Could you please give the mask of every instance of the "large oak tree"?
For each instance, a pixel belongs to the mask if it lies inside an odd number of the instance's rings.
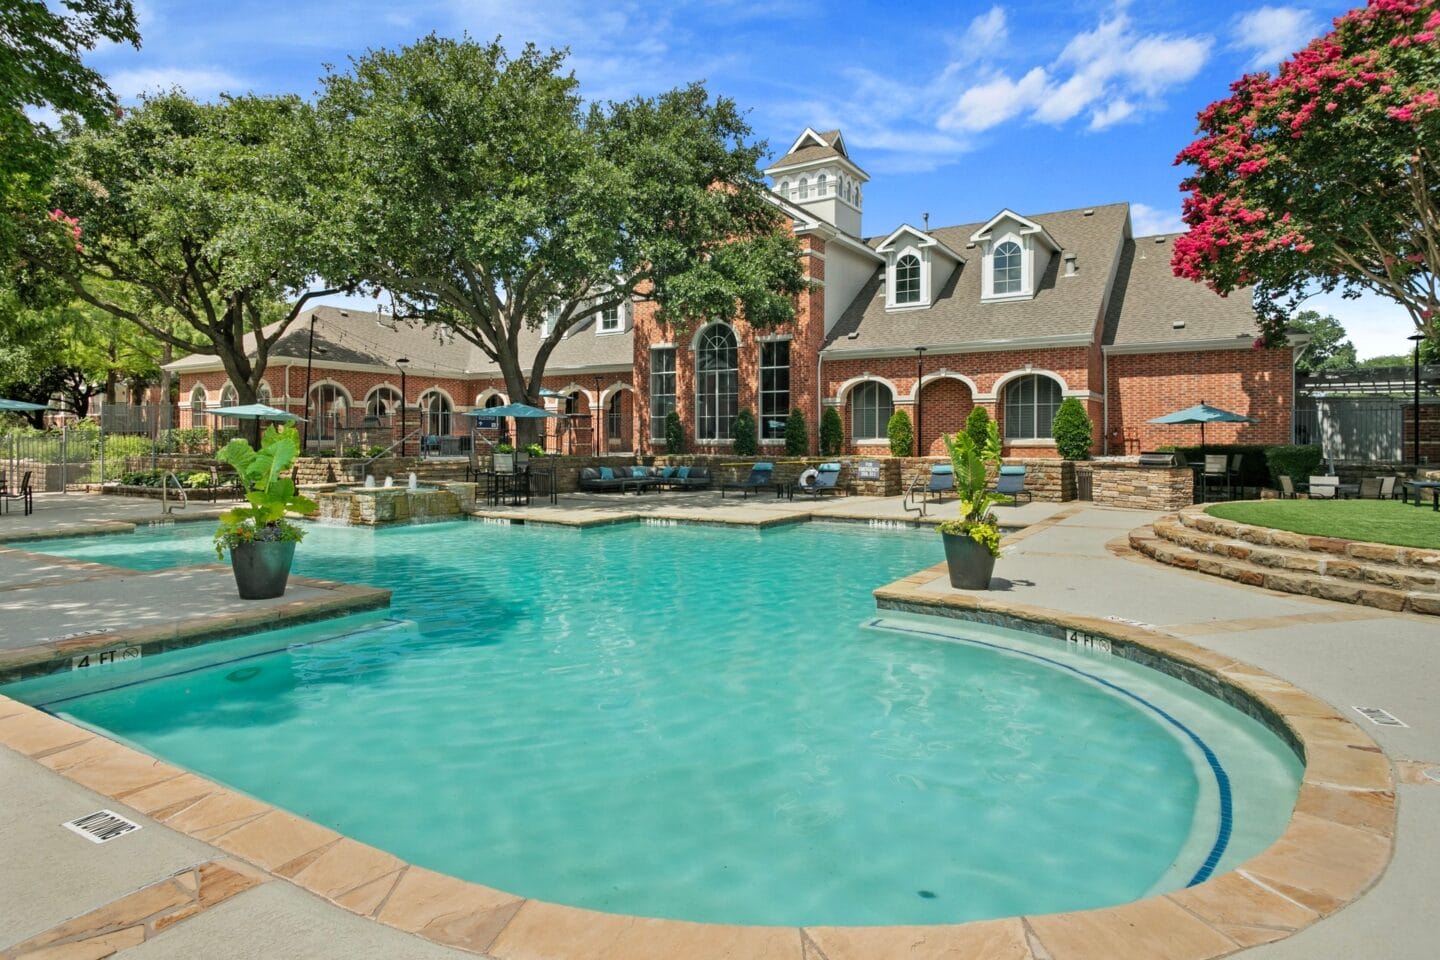
[[[324,274],[357,277],[395,297],[397,314],[450,328],[496,362],[512,399],[537,404],[544,370],[556,345],[575,325],[625,300],[656,302],[661,321],[679,329],[697,320],[744,318],[761,328],[792,318],[796,294],[805,287],[796,245],[756,170],[763,151],[734,103],[695,84],[653,97],[585,107],[574,76],[564,71],[564,54],[528,47],[512,59],[498,42],[487,44],[431,36],[399,51],[375,50],[327,78],[319,108],[335,178]],[[550,329],[529,358],[521,345],[522,332],[549,319]]]
[[[1275,76],[1265,72],[1244,76],[1232,86],[1232,96],[1207,107],[1199,116],[1200,137],[1176,159],[1195,168],[1182,185],[1189,193],[1183,213],[1190,232],[1176,240],[1173,264],[1177,274],[1206,282],[1223,294],[1254,284],[1267,342],[1282,340],[1287,316],[1316,288],[1354,296],[1367,291],[1393,300],[1406,310],[1418,331],[1436,339],[1440,265],[1440,4],[1435,0],[1376,0],[1335,20],[1334,28],[1283,63]]]

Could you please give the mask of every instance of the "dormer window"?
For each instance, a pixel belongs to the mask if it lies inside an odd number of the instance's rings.
[[[1020,246],[1016,242],[1007,240],[996,247],[993,259],[993,291],[995,295],[1015,294],[1022,291],[1022,254]]]
[[[618,333],[623,330],[623,316],[621,304],[617,304],[601,310],[597,329],[599,334]]]
[[[558,304],[550,304],[545,310],[541,327],[541,336],[548,338],[553,334],[560,314],[560,308]]]
[[[808,199],[809,195],[809,183],[808,178],[802,177],[799,181],[799,198],[802,200]]]
[[[787,178],[786,180],[780,181],[778,189],[779,195],[786,200],[790,199],[790,184]]]
[[[826,195],[827,187],[827,176],[825,173],[821,173],[817,178],[817,196],[822,197]]]
[[[898,305],[915,304],[921,302],[921,265],[918,257],[913,254],[906,254],[897,260],[895,270],[894,303]]]

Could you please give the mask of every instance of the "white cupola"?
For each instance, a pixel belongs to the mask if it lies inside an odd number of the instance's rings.
[[[861,237],[861,217],[863,202],[863,187],[869,176],[850,160],[840,130],[819,132],[807,127],[785,154],[763,172],[772,179],[772,188],[784,199],[803,208],[813,216],[855,238]]]

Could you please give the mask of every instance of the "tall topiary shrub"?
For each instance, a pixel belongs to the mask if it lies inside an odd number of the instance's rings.
[[[808,432],[806,420],[803,411],[798,408],[793,408],[790,412],[786,422],[785,433],[785,451],[787,456],[804,456],[808,451]]]
[[[841,418],[837,408],[833,406],[826,406],[822,414],[820,428],[820,453],[825,456],[839,455],[844,445],[843,426]]]
[[[672,410],[666,414],[665,423],[665,431],[666,453],[670,455],[683,454],[685,450],[685,431],[680,417],[677,410]]]
[[[891,455],[897,457],[911,456],[914,448],[914,436],[911,421],[907,413],[902,410],[896,410],[888,422],[887,431]]]
[[[737,413],[733,424],[734,438],[733,451],[737,456],[748,457],[754,456],[757,451],[756,420],[748,408],[742,408]]]
[[[1323,449],[1318,445],[1276,445],[1268,448],[1265,453],[1273,485],[1279,488],[1279,477],[1283,475],[1291,477],[1292,481],[1297,484],[1307,483],[1309,477],[1318,474],[1323,457]]]
[[[977,448],[983,448],[987,440],[989,428],[991,421],[987,409],[982,406],[974,406],[967,418],[964,431],[975,444]]]
[[[1089,458],[1092,444],[1093,424],[1084,407],[1078,399],[1071,397],[1063,400],[1054,417],[1052,428],[1052,434],[1059,452],[1065,460],[1083,460]]]

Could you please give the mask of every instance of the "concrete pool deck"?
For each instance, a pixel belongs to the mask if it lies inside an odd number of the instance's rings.
[[[1402,728],[1364,726],[1311,753],[1330,781],[1301,799],[1305,834],[1242,880],[1226,874],[1186,902],[1184,892],[1101,911],[925,928],[821,929],[735,928],[638,920],[539,904],[432,874],[0,697],[0,803],[0,849],[15,853],[0,870],[0,903],[22,907],[0,911],[0,956],[8,960],[21,942],[62,932],[70,945],[30,943],[53,957],[264,957],[471,957],[401,931],[503,957],[782,957],[811,960],[907,957],[1210,958],[1282,936],[1353,899],[1386,864],[1392,834],[1399,840],[1394,859],[1370,893],[1297,934],[1243,954],[1259,958],[1341,957],[1428,958],[1434,955],[1433,892],[1440,880],[1440,789],[1423,775],[1440,757],[1440,703],[1433,694],[1434,621],[1264,591],[1152,564],[1129,554],[1123,536],[1155,515],[1045,503],[1025,530],[1008,538],[996,585],[982,600],[993,609],[1034,608],[1158,644],[1193,643],[1196,656],[1255,678],[1237,659],[1294,682],[1325,702],[1294,693],[1303,725],[1348,732],[1331,714],[1358,719],[1352,706],[1381,706],[1410,724]],[[107,807],[131,816],[145,828],[99,847],[58,828],[61,821]],[[973,606],[976,596],[953,591],[929,569],[901,581],[921,601]],[[99,593],[119,579],[95,569],[37,570],[37,583],[0,594],[55,588],[71,572]],[[654,518],[720,522],[736,508],[716,502],[670,503]],[[607,523],[649,498],[631,496],[543,509],[591,514]],[[819,503],[862,520],[899,519],[882,504],[867,506],[854,499]],[[752,497],[741,509],[782,517]]]

